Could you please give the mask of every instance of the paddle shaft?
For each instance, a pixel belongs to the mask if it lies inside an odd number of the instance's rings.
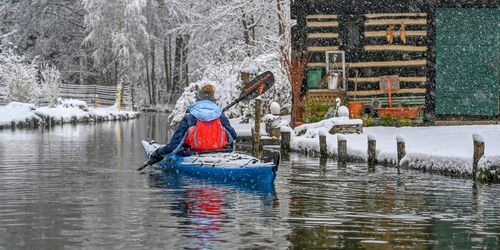
[[[138,168],[136,171],[140,171],[147,167],[156,163],[160,161],[158,161],[148,160],[145,164]]]
[[[223,107],[222,112],[224,112],[233,106],[238,103],[242,100],[246,98],[250,93],[245,94],[247,95],[241,96],[239,97],[224,108]]]

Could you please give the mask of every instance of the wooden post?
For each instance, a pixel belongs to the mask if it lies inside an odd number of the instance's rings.
[[[374,169],[377,162],[376,157],[376,140],[374,136],[370,135],[368,135],[368,141],[367,139],[368,145],[367,153],[368,155],[368,164],[369,168]]]
[[[326,135],[320,135],[319,138],[320,153],[320,157],[322,158],[326,158],[328,155],[327,148]]]
[[[289,157],[290,149],[291,132],[289,131],[285,131],[281,130],[280,147],[281,151],[281,155],[285,158]]]
[[[398,135],[397,137],[396,135],[397,147],[397,161],[398,175],[399,173],[400,167],[402,158],[406,155],[405,145],[405,141],[403,137]]]
[[[96,93],[95,98],[94,108],[98,108],[99,104],[99,94],[98,96]]]
[[[473,134],[473,162],[472,171],[473,179],[475,180],[478,169],[478,163],[481,158],[484,154],[485,147],[484,140],[481,135],[477,134]]]
[[[246,83],[250,81],[250,73],[248,72],[240,72],[240,78],[243,83]]]
[[[255,157],[259,157],[260,153],[260,133],[261,113],[261,100],[257,98],[256,100],[255,98],[255,124],[254,128],[255,128],[254,132],[253,141],[253,153]]]
[[[338,146],[338,157],[339,163],[343,163],[340,165],[345,165],[345,163],[347,160],[347,142],[345,136],[341,134],[337,134]]]
[[[35,118],[32,118],[27,121],[29,125],[29,126],[31,129],[35,128]]]

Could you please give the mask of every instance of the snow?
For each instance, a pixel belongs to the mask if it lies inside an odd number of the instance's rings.
[[[397,135],[396,137],[396,141],[399,143],[404,143],[405,141],[404,137],[400,135]]]
[[[294,130],[296,134],[300,134],[305,132],[307,135],[307,137],[313,138],[317,137],[318,131],[318,129],[323,128],[330,130],[333,126],[338,125],[362,125],[362,122],[363,123],[361,119],[350,119],[347,117],[335,117],[327,119],[326,119],[319,122],[315,123],[304,124],[295,128]]]
[[[484,142],[484,141],[483,137],[479,134],[474,133],[472,136],[473,137],[473,141],[478,142]]]
[[[280,113],[280,108],[281,110],[279,103],[275,102],[273,102],[270,104],[270,108],[271,114],[275,115],[279,115]]]
[[[84,101],[76,100],[66,100],[56,107],[52,108],[48,107],[40,107],[36,108],[35,105],[26,103],[12,102],[4,106],[0,106],[0,126],[9,125],[13,122],[17,123],[32,119],[40,120],[45,117],[55,118],[53,120],[65,123],[70,122],[73,117],[75,117],[79,120],[86,118],[91,118],[105,120],[112,120],[116,118],[121,118],[130,119],[138,117],[138,112],[128,111],[123,111],[119,112],[115,106],[110,107],[88,108],[86,103]]]
[[[367,139],[368,141],[372,141],[376,140],[375,136],[374,136],[371,134],[367,134]]]
[[[254,128],[254,124],[255,124],[254,120],[250,120],[249,123],[244,123],[242,122],[242,118],[231,118],[233,119],[229,119],[231,125],[235,130],[238,136],[251,136],[251,129]],[[281,131],[288,129],[283,127],[287,127],[292,131],[294,131],[292,129],[288,127],[290,116],[286,116],[282,116],[280,122],[281,126],[280,127]],[[266,117],[267,120],[270,116],[275,117],[275,116],[269,114],[264,116],[261,123],[260,128],[260,134],[264,136],[269,134],[265,131],[265,121],[264,117]]]
[[[292,135],[294,132],[294,131],[291,127],[287,126],[283,126],[280,128],[280,132],[290,132]]]
[[[254,127],[256,123],[252,120],[248,123],[242,123],[242,119],[240,118],[232,118],[234,119],[230,119],[231,126],[234,128],[238,136],[251,136],[251,131]],[[267,135],[267,133],[265,130],[265,123],[261,121],[260,128],[260,134],[263,135]]]
[[[0,106],[0,125],[9,125],[13,122],[17,122],[24,121],[35,118],[36,116],[34,112],[35,108],[35,105],[31,104],[16,102],[12,102],[5,106]]]
[[[472,171],[473,134],[489,135],[484,138],[485,146],[485,154],[479,162],[479,168],[495,170],[500,168],[500,125],[472,125],[468,126],[443,126],[421,127],[372,127],[364,128],[364,134],[357,134],[335,135],[327,134],[328,154],[337,155],[337,141],[335,137],[339,138],[346,137],[349,155],[362,160],[367,160],[367,139],[376,137],[377,143],[378,162],[395,165],[397,161],[397,141],[405,141],[406,156],[402,159],[401,164],[412,168],[470,175]],[[306,132],[301,136],[292,137],[291,144],[292,150],[299,151],[308,150],[319,151],[319,141],[317,137],[320,129],[316,125],[308,126],[315,133]],[[328,122],[324,122],[324,126],[328,126]]]

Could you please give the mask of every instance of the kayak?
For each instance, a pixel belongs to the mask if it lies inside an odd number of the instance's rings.
[[[203,152],[205,153],[195,154],[188,156],[182,156],[175,154],[165,155],[163,160],[158,163],[161,169],[197,177],[227,181],[234,181],[259,184],[264,183],[274,183],[279,162],[279,157],[268,162],[263,161],[251,156],[245,154],[234,152]],[[149,142],[142,139],[141,143],[147,157],[158,148],[163,146],[153,141]]]

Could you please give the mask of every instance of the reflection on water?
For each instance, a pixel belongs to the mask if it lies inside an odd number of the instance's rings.
[[[118,123],[112,122],[93,125],[65,125],[46,130],[0,130],[0,249],[119,248],[133,249],[152,248],[203,248],[207,249],[236,248],[345,248],[354,249],[431,248],[440,249],[447,248],[464,249],[475,248],[496,249],[500,248],[500,185],[475,185],[469,180],[428,174],[416,171],[402,170],[400,175],[393,169],[378,167],[374,172],[368,171],[366,166],[349,164],[340,168],[334,161],[307,158],[296,154],[281,166],[274,186],[258,187],[237,183],[224,184],[151,169],[145,174],[139,174],[134,170],[145,161],[139,139],[152,138],[163,144],[168,137],[166,115],[146,115],[137,120]]]
[[[193,248],[210,248],[215,247],[219,244],[231,243],[227,245],[230,247],[234,243],[231,238],[234,232],[230,229],[235,228],[233,212],[239,207],[257,212],[268,218],[272,218],[274,202],[276,202],[274,190],[273,186],[259,187],[234,183],[223,183],[212,180],[204,180],[181,175],[174,173],[167,173],[160,171],[152,171],[150,174],[150,187],[174,191],[165,198],[171,200],[170,207],[173,216],[178,217],[179,223],[182,227],[179,237],[186,238],[187,245],[184,247]],[[256,210],[248,201],[258,205],[260,209]]]

